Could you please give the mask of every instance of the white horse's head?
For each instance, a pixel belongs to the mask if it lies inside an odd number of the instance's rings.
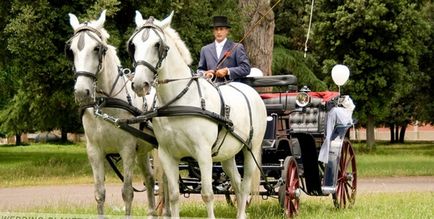
[[[108,47],[106,42],[109,36],[107,32],[103,27],[106,17],[106,10],[104,10],[98,19],[90,22],[79,23],[78,18],[73,14],[69,13],[70,23],[74,31],[74,35],[67,42],[65,50],[68,57],[73,61],[76,80],[74,91],[75,98],[78,103],[87,103],[93,100],[95,93],[95,85],[98,75],[98,74],[102,67],[102,61],[107,51]]]
[[[170,54],[178,54],[181,62],[185,65],[191,64],[192,61],[190,53],[176,31],[170,27],[173,15],[173,11],[168,17],[161,21],[158,20],[151,17],[145,21],[140,12],[136,11],[135,23],[137,27],[127,44],[128,51],[134,63],[135,69],[135,75],[133,81],[133,90],[140,96],[146,95],[149,91],[152,85],[154,79],[165,65],[166,56]]]

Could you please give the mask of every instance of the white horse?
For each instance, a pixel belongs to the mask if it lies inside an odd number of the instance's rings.
[[[171,209],[171,216],[179,217],[179,170],[178,165],[181,158],[186,157],[193,157],[198,163],[201,173],[202,199],[206,204],[209,218],[214,218],[212,179],[212,169],[213,161],[221,162],[224,170],[231,180],[232,185],[236,194],[238,210],[237,218],[246,218],[246,202],[251,190],[252,177],[260,172],[255,162],[259,162],[261,151],[261,146],[266,126],[266,108],[258,93],[251,87],[241,83],[231,83],[219,87],[221,95],[214,85],[202,78],[193,75],[188,65],[192,62],[189,51],[175,30],[170,27],[173,13],[161,22],[152,18],[144,20],[140,12],[136,12],[135,22],[137,26],[136,31],[131,37],[128,43],[129,52],[134,57],[135,71],[135,76],[133,80],[133,90],[139,95],[145,95],[151,86],[156,85],[156,94],[159,107],[157,111],[158,115],[152,121],[155,134],[159,144],[158,150],[160,159],[169,184],[169,197]],[[242,150],[244,154],[244,175],[242,179],[235,164],[235,155]]]
[[[143,110],[143,98],[137,96],[131,90],[130,81],[118,71],[120,64],[115,47],[106,44],[109,35],[103,27],[105,20],[105,10],[97,20],[80,24],[75,14],[69,14],[71,25],[74,31],[74,36],[68,41],[67,50],[73,59],[76,78],[74,93],[76,102],[85,107],[82,117],[82,123],[84,128],[86,139],[87,154],[92,168],[95,185],[95,197],[99,216],[104,214],[105,190],[104,182],[105,178],[104,162],[106,154],[115,153],[121,156],[123,167],[124,183],[122,189],[122,196],[125,203],[125,214],[130,216],[133,197],[133,188],[132,184],[135,159],[141,170],[147,190],[148,206],[148,214],[153,215],[155,211],[154,181],[153,172],[149,156],[154,147],[149,143],[139,139],[129,133],[118,128],[104,120],[95,116],[96,102],[102,99],[105,105],[101,106],[101,110],[110,115],[120,118],[130,118],[134,111]],[[130,105],[127,98],[130,94],[132,96]]]

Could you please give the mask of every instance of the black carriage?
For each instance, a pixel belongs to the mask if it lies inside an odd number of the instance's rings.
[[[261,184],[263,189],[258,193],[263,196],[277,196],[281,205],[285,209],[286,215],[293,216],[298,212],[301,192],[313,196],[332,196],[335,207],[340,208],[350,207],[354,204],[357,186],[357,176],[355,155],[349,139],[349,129],[352,124],[336,124],[333,130],[329,155],[329,160],[326,164],[318,161],[318,154],[325,137],[327,112],[331,105],[335,104],[339,98],[339,92],[310,92],[305,86],[297,92],[297,78],[292,75],[284,75],[280,76],[252,77],[246,78],[243,82],[253,87],[272,87],[274,91],[261,94],[267,109],[267,130],[262,144]],[[182,194],[200,193],[200,173],[194,159],[186,158],[180,165],[180,170],[187,170],[188,174],[180,177],[180,189]],[[232,193],[230,182],[217,162],[213,168],[214,190],[215,194],[225,194],[228,202],[232,203],[230,197]],[[242,171],[242,159],[241,154],[237,159],[240,164],[238,168]]]

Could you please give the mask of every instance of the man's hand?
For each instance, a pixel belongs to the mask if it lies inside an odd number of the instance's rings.
[[[214,70],[210,70],[206,71],[203,73],[204,77],[208,79],[212,79],[214,76]]]
[[[225,68],[219,69],[217,70],[215,74],[216,74],[216,77],[220,78],[224,78],[227,74],[228,76],[228,69],[226,66]]]

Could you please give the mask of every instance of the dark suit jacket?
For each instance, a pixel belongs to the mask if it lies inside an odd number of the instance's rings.
[[[227,40],[223,48],[219,59],[223,59],[226,53],[231,50],[229,57],[219,66],[219,69],[226,67],[229,68],[230,73],[229,77],[226,75],[226,80],[239,81],[239,79],[244,77],[248,75],[250,71],[250,66],[248,58],[244,48],[242,44],[237,43]],[[219,61],[217,58],[215,42],[213,42],[201,48],[199,64],[198,69],[199,74],[203,74],[203,71],[210,70],[217,70],[216,68]],[[217,83],[225,80],[221,78],[217,79]],[[234,50],[231,48],[235,46]]]

